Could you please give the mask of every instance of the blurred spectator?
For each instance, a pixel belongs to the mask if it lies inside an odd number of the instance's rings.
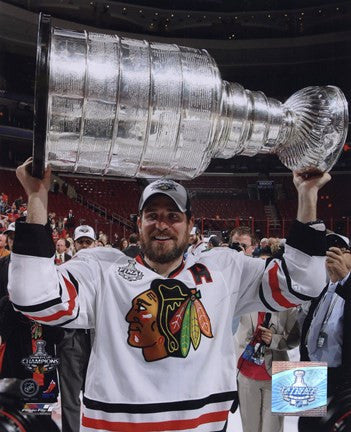
[[[126,255],[132,258],[135,258],[141,251],[141,249],[137,243],[138,243],[138,235],[134,233],[129,236],[129,244],[123,251],[125,254]]]
[[[7,236],[4,234],[0,234],[0,258],[4,257],[10,254],[10,252],[7,248],[6,250],[7,240]]]
[[[266,259],[272,256],[272,253],[270,247],[267,245],[259,250],[257,257],[264,259]]]
[[[59,192],[59,188],[60,188],[59,184],[56,179],[54,179],[52,185],[52,189],[53,193],[57,195]]]
[[[259,257],[261,256],[261,252],[264,248],[267,252],[267,249],[265,249],[268,245],[268,238],[262,238],[260,241],[259,246],[258,244],[254,251],[252,255],[254,257]]]
[[[55,228],[53,228],[52,231],[52,237],[55,244],[56,244],[60,237],[58,230]]]
[[[1,193],[2,201],[5,205],[6,207],[8,204],[8,195],[3,192]]]
[[[68,191],[68,184],[67,182],[63,182],[61,188],[63,194],[67,195]]]
[[[199,229],[197,227],[193,227],[190,233],[189,242],[190,245],[186,253],[187,256],[198,256],[202,253],[201,252],[207,249],[207,246],[203,239]]]
[[[114,233],[112,243],[112,247],[118,249],[119,247],[119,237],[117,233]]]
[[[75,253],[76,251],[74,246],[74,242],[72,238],[70,237],[69,233],[66,233],[65,238],[67,244],[67,242],[69,243],[69,247],[67,249],[66,253],[72,257]]]
[[[339,234],[331,233],[326,236],[327,255],[326,260],[326,268],[330,280],[318,298],[312,300],[308,312],[303,309],[306,316],[302,326],[300,352],[302,361],[313,361],[324,362],[328,363],[327,394],[328,398],[337,397],[346,388],[350,389],[351,378],[350,374],[351,352],[351,341],[348,336],[351,324],[351,261],[350,242],[348,238]],[[327,430],[322,426],[319,417],[299,417],[299,432],[317,432]],[[331,403],[329,399],[327,417],[331,418],[332,414],[329,410]],[[341,423],[341,430],[349,430],[349,428],[344,429]],[[331,400],[336,405],[336,401]]]
[[[80,250],[95,247],[96,236],[94,230],[91,226],[87,225],[81,225],[76,228],[74,232],[73,241],[74,239],[74,245],[77,252]]]
[[[213,249],[211,248],[219,247],[220,245],[220,239],[215,235],[211,235],[208,241],[208,249]]]
[[[90,331],[83,329],[65,329],[65,335],[58,347],[58,351],[60,356],[60,364],[59,368],[61,389],[62,432],[74,432],[79,431],[81,406],[80,397],[80,393],[83,389],[91,348]],[[95,233],[92,227],[88,225],[81,225],[76,228],[73,235],[74,245],[77,253],[81,250],[95,247]]]
[[[0,213],[4,213],[6,209],[6,205],[7,205],[3,200],[3,195],[1,192],[0,197]]]
[[[271,250],[273,256],[280,252],[281,247],[280,242],[281,244],[281,240],[278,238],[270,237],[268,240],[268,244]]]
[[[252,256],[253,252],[257,246],[258,242],[255,236],[251,232],[250,228],[246,226],[238,226],[231,231],[230,235],[231,247],[235,246],[242,249],[246,255]]]
[[[271,387],[272,361],[289,361],[287,351],[298,345],[300,335],[299,326],[296,320],[297,314],[296,307],[282,312],[265,313],[265,312],[252,313],[241,316],[239,326],[235,336],[235,345],[238,361],[238,389],[240,413],[244,432],[283,432],[284,416],[271,415],[271,403],[272,391]]]
[[[14,202],[14,204],[17,210],[21,209],[20,208],[23,204],[24,203],[22,195],[20,195]]]
[[[67,216],[65,220],[65,226],[69,231],[69,229],[73,229],[75,226],[75,217],[72,209],[70,209]]]
[[[99,232],[98,240],[102,242],[104,247],[107,244],[108,240],[107,236],[101,229]]]
[[[120,244],[120,250],[123,251],[127,248],[129,244],[127,239],[126,238],[122,238]]]
[[[62,264],[71,259],[71,256],[66,252],[69,246],[69,242],[68,241],[68,246],[67,248],[67,240],[63,239],[59,239],[56,244],[55,262],[56,266]]]

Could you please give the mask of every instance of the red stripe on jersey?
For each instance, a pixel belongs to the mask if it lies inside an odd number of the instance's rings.
[[[82,420],[82,425],[93,429],[104,430],[112,432],[138,432],[185,431],[196,428],[200,425],[215,422],[226,421],[228,416],[228,411],[219,411],[221,412],[207,413],[202,415],[197,418],[192,419],[176,420],[156,422],[141,423],[121,422],[113,422],[105,420],[88,418],[84,414]]]
[[[274,267],[270,269],[268,273],[269,279],[269,284],[272,291],[272,295],[274,300],[281,306],[286,307],[284,308],[289,308],[297,306],[297,304],[294,304],[287,300],[282,294],[281,290],[279,286],[279,282],[277,274],[278,272],[279,266],[276,262],[274,266]]]
[[[62,310],[51,315],[41,317],[28,315],[26,314],[24,315],[28,318],[35,321],[40,321],[47,322],[57,320],[64,316],[68,315],[72,315],[72,313],[74,309],[76,304],[75,300],[77,296],[77,293],[75,288],[73,284],[67,279],[63,276],[64,281],[66,286],[69,297],[68,305],[68,309],[66,310]]]

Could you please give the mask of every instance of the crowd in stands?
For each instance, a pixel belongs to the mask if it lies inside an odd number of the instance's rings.
[[[288,311],[268,313],[260,312],[242,316],[237,322],[233,323],[233,333],[236,333],[236,345],[238,361],[238,383],[241,414],[244,426],[261,432],[276,431],[283,431],[283,420],[276,416],[272,416],[267,404],[271,397],[271,374],[272,360],[286,360],[290,357],[285,352],[305,341],[300,341],[300,328],[298,321],[299,308],[293,308]],[[134,233],[126,238],[114,233],[111,238],[102,229],[95,233],[93,228],[86,225],[80,225],[71,208],[65,216],[59,215],[53,211],[49,212],[49,223],[56,248],[55,264],[60,265],[69,260],[82,248],[91,247],[109,247],[119,249],[133,259],[141,253],[138,235]],[[197,226],[192,229],[188,248],[183,256],[198,256],[215,247],[229,247],[257,259],[267,259],[273,257],[282,257],[286,239],[277,237],[257,238],[251,226],[233,224],[229,232],[207,232],[205,237]],[[27,204],[21,194],[11,202],[6,192],[0,192],[0,258],[10,255],[12,238],[10,232],[17,218],[25,218],[27,213]],[[89,348],[85,349],[83,355],[87,365],[92,334],[81,331],[69,331],[65,330],[52,336],[52,342],[58,346],[62,359],[70,348],[66,348],[67,340],[79,336]],[[330,243],[328,247],[337,247],[344,253],[350,255],[350,243],[348,238],[329,232]],[[339,294],[337,290],[342,281],[347,287],[350,283],[350,273],[351,263],[346,259],[344,279],[337,278],[326,287],[332,286],[331,296]],[[259,345],[260,352],[255,352],[255,361],[251,361],[247,354],[247,347],[252,345],[253,349]],[[341,352],[339,358],[332,368],[336,377],[340,378]],[[314,430],[312,422],[305,425],[303,421],[299,430],[309,432]],[[75,391],[77,401],[84,382],[84,370],[81,381]],[[25,321],[26,331],[33,336],[33,325]],[[7,300],[0,305],[6,313],[10,313]],[[68,363],[75,356],[71,353],[76,353],[77,346],[67,357]],[[53,381],[46,380],[44,385],[51,389]],[[66,407],[69,412],[74,402],[70,399]],[[45,327],[34,330],[43,333],[48,332]],[[253,394],[262,394],[262,399],[252,397]],[[339,318],[343,313],[343,303],[339,309]],[[74,430],[65,425],[63,432]],[[64,367],[71,372],[76,366]],[[79,230],[89,234],[78,236]],[[302,359],[309,360],[306,351]],[[80,401],[76,408],[80,416]],[[59,193],[55,184],[53,193]],[[258,424],[263,425],[261,429],[256,429]],[[69,383],[71,376],[69,372],[67,382]],[[324,298],[324,291],[318,301]],[[301,345],[306,350],[307,345]],[[310,356],[313,361],[317,358]],[[341,332],[340,327],[336,330]],[[73,391],[69,390],[71,396]]]

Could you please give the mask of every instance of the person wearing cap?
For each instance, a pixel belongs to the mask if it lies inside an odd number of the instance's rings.
[[[329,281],[318,298],[312,300],[307,314],[302,326],[300,352],[302,361],[319,361],[328,363],[328,385],[327,389],[328,397],[336,396],[345,382],[351,385],[351,341],[349,337],[351,325],[351,264],[350,241],[346,236],[330,232],[326,237],[327,252],[326,267]],[[320,431],[322,425],[318,417],[300,417],[299,422],[299,432],[306,432]]]
[[[235,395],[236,385],[234,370],[236,362],[232,337],[232,319],[253,311],[284,310],[318,295],[325,280],[325,226],[315,219],[318,191],[330,178],[328,173],[313,178],[295,173],[294,181],[299,197],[298,213],[286,244],[284,260],[274,259],[268,263],[227,248],[219,248],[204,253],[197,259],[184,261],[183,256],[194,224],[188,194],[183,186],[171,180],[161,179],[147,185],[141,196],[137,223],[143,255],[133,260],[114,248],[97,248],[82,250],[62,267],[53,264],[54,249],[47,223],[47,198],[50,185],[50,167],[46,170],[44,179],[32,178],[28,169],[29,160],[17,169],[17,174],[29,198],[27,223],[17,222],[9,285],[10,298],[17,310],[40,321],[70,328],[95,328],[95,337],[89,363],[83,400],[82,431],[102,430],[137,431],[224,431]],[[28,237],[33,240],[29,246]]]
[[[187,251],[187,256],[197,256],[207,249],[207,244],[203,241],[202,236],[199,229],[198,228],[194,226],[191,231],[190,234],[189,241],[190,245]]]
[[[91,248],[95,247],[96,237],[94,229],[91,226],[87,225],[79,225],[74,231],[73,239],[74,241],[74,245],[75,249],[77,252],[83,249]]]
[[[74,432],[79,430],[81,413],[81,405],[80,394],[83,389],[91,350],[91,338],[90,331],[85,329],[65,329],[64,337],[58,346],[58,355],[60,359],[59,372],[60,379],[61,401],[62,432]],[[77,252],[96,247],[95,243],[96,237],[94,229],[88,225],[81,225],[75,228],[73,237],[74,241],[74,245]]]

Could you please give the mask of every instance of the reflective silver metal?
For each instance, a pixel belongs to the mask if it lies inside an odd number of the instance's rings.
[[[204,172],[212,158],[230,158],[236,155],[253,156],[258,153],[275,153],[288,169],[303,171],[328,171],[338,158],[346,138],[348,119],[346,99],[337,87],[310,87],[297,92],[283,104],[258,92],[246,90],[238,84],[223,81],[215,62],[206,51],[167,44],[128,39],[112,35],[67,30],[52,27],[49,51],[49,88],[46,142],[46,161],[59,171],[117,176],[156,177],[166,176],[176,179],[191,179]]]

